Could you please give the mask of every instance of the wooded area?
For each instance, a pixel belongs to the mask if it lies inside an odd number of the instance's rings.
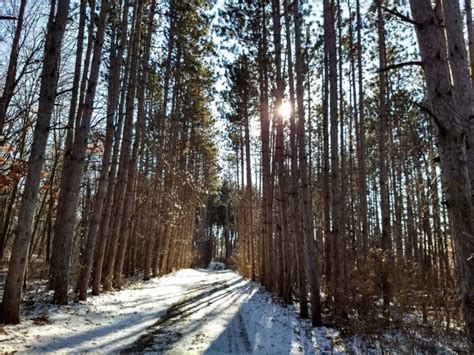
[[[3,323],[19,323],[22,294],[43,279],[54,292],[53,302],[59,305],[122,288],[124,277],[140,274],[145,280],[188,267],[204,267],[212,260],[218,260],[265,287],[285,304],[297,303],[301,318],[310,318],[313,326],[330,325],[344,330],[348,334],[377,332],[386,329],[413,329],[466,336],[472,349],[474,342],[474,128],[473,118],[474,46],[471,0],[343,0],[324,0],[322,4],[295,0],[111,0],[49,1],[10,0],[0,10],[1,50],[9,60],[0,68],[3,88],[0,99],[0,264],[6,272],[0,316]]]

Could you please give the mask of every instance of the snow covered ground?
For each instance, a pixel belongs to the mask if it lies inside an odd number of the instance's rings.
[[[330,353],[378,354],[389,353],[440,353],[445,354],[464,353],[463,347],[437,340],[417,339],[416,345],[399,332],[385,333],[381,338],[363,341],[358,336],[343,340],[338,331],[330,328],[312,328],[309,321],[298,319],[295,307],[282,305],[275,301],[270,294],[257,285],[228,270],[199,270],[185,269],[166,276],[148,281],[135,280],[122,291],[89,297],[88,301],[59,307],[47,302],[53,296],[44,290],[44,286],[35,285],[35,291],[26,294],[21,325],[0,326],[0,353],[7,352],[99,352],[103,353],[132,352],[155,352],[173,354],[202,354],[255,353],[259,354]]]
[[[308,322],[298,320],[294,308],[275,304],[270,295],[255,284],[228,270],[216,271],[185,269],[158,279],[137,282],[125,290],[89,298],[86,303],[72,303],[67,306],[58,307],[44,302],[37,302],[33,309],[25,309],[22,324],[0,327],[0,352],[18,351],[23,352],[82,352],[155,351],[173,353],[245,353],[249,352],[264,353],[312,353],[322,351],[345,351],[336,331],[324,328],[313,329]]]

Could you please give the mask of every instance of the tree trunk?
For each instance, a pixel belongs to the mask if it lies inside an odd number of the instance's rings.
[[[255,258],[254,249],[253,226],[253,193],[252,182],[251,161],[250,140],[251,142],[250,132],[250,128],[249,115],[247,107],[245,107],[244,117],[245,133],[245,149],[246,171],[246,200],[247,208],[246,206],[248,235],[250,247],[250,262],[251,266],[250,275],[252,281],[255,281],[256,278],[255,273]]]
[[[262,239],[263,244],[262,249],[263,256],[261,266],[261,276],[262,282],[267,288],[272,289],[272,278],[273,262],[272,247],[273,225],[272,221],[273,201],[273,192],[271,176],[270,139],[270,125],[268,107],[268,62],[267,54],[268,56],[267,40],[266,13],[264,4],[262,2],[261,9],[262,33],[259,46],[259,71],[260,93],[260,111],[261,129],[262,151],[262,166],[263,192],[262,207],[264,219],[264,225]]]
[[[309,188],[308,173],[308,168],[305,133],[304,88],[303,75],[303,58],[301,44],[301,26],[302,18],[299,9],[299,0],[295,0],[293,6],[293,12],[295,27],[295,68],[297,81],[296,82],[296,94],[298,106],[298,128],[297,133],[299,149],[299,156],[301,184],[300,188],[302,200],[303,230],[306,243],[306,250],[307,278],[309,282],[311,293],[311,317],[313,326],[322,326],[320,294],[319,285],[319,272],[317,264],[313,227],[312,215],[309,195],[311,192]]]
[[[463,83],[470,78],[462,78],[460,72],[466,72],[467,62],[467,57],[462,58],[461,52],[466,50],[462,36],[462,31],[456,31],[456,17],[460,17],[458,1],[444,2],[445,6],[447,38],[450,44],[446,44],[443,28],[429,0],[410,0],[421,55],[428,92],[433,111],[433,118],[438,128],[438,140],[440,152],[442,175],[446,189],[447,197],[447,203],[456,252],[456,257],[459,270],[462,305],[466,328],[472,351],[474,351],[474,258],[474,214],[472,202],[472,188],[469,174],[468,155],[466,151],[466,136],[469,129],[462,123],[469,122],[469,114],[472,104],[470,98],[466,98],[464,90],[470,91],[470,82],[468,87]],[[451,72],[453,77],[454,91],[450,80]],[[449,63],[447,55],[449,46],[450,50]]]
[[[8,273],[5,283],[1,313],[2,320],[6,323],[20,323],[21,286],[26,267],[26,261],[33,217],[40,184],[41,173],[45,158],[45,153],[50,127],[49,128],[55,101],[57,84],[59,62],[61,47],[69,12],[69,0],[65,0],[58,3],[56,9],[52,6],[49,18],[47,31],[40,88],[38,115],[34,133],[31,151],[27,166],[27,174],[18,220],[18,225],[10,259]]]
[[[342,232],[341,227],[345,224],[341,221],[343,217],[340,190],[341,191],[340,163],[339,158],[339,136],[338,132],[339,126],[338,103],[337,64],[337,53],[335,23],[335,5],[333,0],[325,0],[324,7],[324,17],[325,47],[327,51],[329,68],[329,113],[331,125],[330,132],[331,149],[330,153],[331,167],[331,183],[330,206],[332,223],[331,224],[332,252],[332,256],[331,260],[333,272],[332,277],[332,290],[336,304],[341,304],[343,295],[342,288],[343,262],[342,258],[343,248]],[[341,308],[336,305],[337,309]]]
[[[472,15],[472,0],[465,0],[466,22],[467,31],[468,37],[468,44],[469,58],[470,70],[471,84],[474,84],[474,31]]]
[[[277,242],[283,247],[289,239],[288,232],[288,206],[286,176],[286,167],[285,162],[286,158],[284,136],[284,119],[281,108],[283,102],[284,88],[284,83],[282,75],[282,63],[281,54],[282,50],[281,39],[281,25],[280,0],[272,0],[273,33],[273,37],[275,49],[276,91],[276,97],[274,109],[274,113],[276,124],[276,138],[275,157],[277,165],[279,194],[278,198],[279,204],[279,223],[281,227],[281,239]],[[281,279],[283,284],[279,284],[281,296],[283,296],[283,290],[288,287],[283,285],[288,280],[288,276],[284,277],[288,266],[285,262],[285,258],[281,254],[279,262],[281,263],[280,274]],[[281,247],[282,253],[288,252]]]
[[[443,6],[446,28],[446,33],[449,56],[449,64],[452,75],[452,81],[456,103],[456,109],[461,118],[461,122],[466,125],[467,129],[466,142],[466,152],[471,183],[471,187],[474,186],[474,120],[471,118],[474,112],[472,83],[469,76],[469,64],[464,35],[464,31],[462,17],[460,9],[459,1],[454,0],[452,1],[443,1]],[[474,188],[471,188],[471,203],[474,207]],[[471,44],[469,50],[473,49]],[[472,38],[473,37],[469,37],[469,42]]]
[[[382,225],[382,233],[381,248],[384,254],[381,267],[381,285],[384,311],[388,321],[388,309],[390,301],[389,270],[391,255],[391,236],[389,190],[388,172],[386,152],[386,142],[388,138],[387,129],[388,114],[387,97],[387,72],[384,70],[379,70],[379,148],[379,172],[380,194],[380,202]],[[377,18],[379,57],[379,68],[382,69],[386,67],[386,54],[385,31],[384,21],[382,7],[382,0],[378,0],[377,5]]]
[[[126,87],[128,80],[131,56],[128,57],[126,62],[121,85],[120,78],[121,63],[123,63],[123,54],[125,50],[127,42],[128,10],[129,4],[129,0],[124,0],[122,11],[122,16],[119,35],[119,42],[115,59],[110,78],[108,83],[118,85],[109,88],[107,114],[118,116],[118,120],[117,127],[115,132],[111,164],[108,174],[108,184],[102,212],[100,216],[100,221],[98,229],[98,238],[96,248],[97,250],[93,267],[92,294],[97,296],[100,292],[100,288],[102,280],[102,274],[105,267],[104,261],[107,250],[107,246],[110,241],[110,231],[111,213],[115,187],[121,136],[124,123],[124,116],[123,112],[126,99]],[[111,100],[119,100],[117,109],[117,102]]]
[[[306,285],[306,276],[304,259],[305,251],[305,244],[303,232],[302,221],[300,210],[299,188],[297,129],[295,118],[296,114],[295,90],[292,52],[291,48],[292,44],[291,37],[291,15],[288,0],[284,0],[287,50],[289,87],[289,100],[291,105],[290,122],[290,151],[291,159],[290,163],[291,167],[291,207],[292,211],[291,218],[291,222],[293,225],[293,238],[296,250],[296,254],[300,257],[296,257],[297,281],[299,297],[300,315],[301,318],[308,318],[308,311]],[[286,296],[286,301],[290,301],[291,297],[291,287]],[[288,278],[291,274],[291,269],[288,269]]]
[[[368,252],[368,218],[367,195],[367,189],[366,166],[365,158],[366,154],[365,121],[365,109],[364,104],[365,100],[364,93],[364,82],[363,73],[362,54],[363,50],[362,45],[362,33],[361,35],[362,23],[360,9],[360,1],[356,0],[357,23],[357,51],[359,100],[358,104],[359,122],[357,129],[357,145],[358,167],[358,187],[360,203],[359,204],[358,213],[361,226],[362,252],[362,261]]]

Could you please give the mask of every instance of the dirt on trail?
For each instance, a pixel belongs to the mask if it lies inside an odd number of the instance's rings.
[[[249,291],[251,285],[239,276],[232,274],[228,277],[215,281],[206,281],[198,282],[185,293],[182,298],[168,309],[165,315],[159,318],[151,327],[132,344],[121,351],[121,353],[148,352],[171,353],[245,353],[252,352],[250,337],[244,320],[244,316],[237,305],[247,300],[251,295]]]

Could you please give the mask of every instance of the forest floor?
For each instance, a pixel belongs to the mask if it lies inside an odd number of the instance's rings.
[[[257,285],[228,270],[185,269],[163,277],[146,281],[134,280],[128,284],[124,290],[90,297],[88,301],[59,307],[47,302],[52,297],[43,285],[38,284],[34,291],[27,294],[23,311],[23,320],[21,324],[12,326],[0,326],[0,352],[103,352],[107,353],[152,352],[175,354],[248,353],[288,354],[293,353],[380,353],[381,347],[362,342],[359,338],[343,339],[337,330],[325,327],[313,328],[308,321],[298,319],[295,307],[281,305],[267,292]]]

